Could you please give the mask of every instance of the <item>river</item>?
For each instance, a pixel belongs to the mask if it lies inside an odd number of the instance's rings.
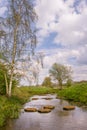
[[[42,106],[48,104],[53,105],[56,107],[49,113],[28,112],[25,112],[22,110],[20,115],[18,119],[10,120],[8,120],[8,122],[6,126],[0,129],[1,130],[87,130],[87,109],[85,108],[80,108],[76,106],[75,110],[69,111],[67,111],[63,110],[63,106],[68,105],[70,104],[66,101],[58,99],[57,100],[55,95],[50,95],[40,96],[36,95],[38,96],[33,96],[40,98],[37,100],[32,100],[24,105],[24,108],[29,107],[36,107],[38,108]],[[43,99],[45,97],[49,97],[53,98],[51,100],[47,100]]]

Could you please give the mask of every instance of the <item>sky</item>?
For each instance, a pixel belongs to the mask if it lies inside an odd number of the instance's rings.
[[[48,76],[49,74],[49,70],[53,64],[54,63],[56,62],[62,64],[67,65],[72,67],[73,72],[72,76],[73,80],[78,81],[83,80],[87,80],[87,35],[87,0],[34,0],[35,2],[35,10],[38,16],[38,20],[36,24],[36,28],[38,29],[37,34],[37,39],[38,43],[37,46],[36,51],[42,52],[44,54],[44,58],[43,61],[44,67],[40,69],[39,80],[40,84],[43,81],[44,77]],[[0,8],[1,8],[0,15],[3,15],[6,10],[6,9],[5,5],[2,9],[1,5]],[[0,2],[0,6],[2,3],[3,2]]]
[[[35,8],[38,15],[38,21],[36,25],[39,31],[38,31],[37,35],[38,39],[38,43],[37,50],[41,51],[43,52],[45,56],[43,61],[44,63],[44,67],[41,72],[40,75],[41,80],[46,76],[48,76],[49,69],[51,68],[52,64],[56,62],[62,64],[67,65],[72,67],[73,72],[72,76],[73,80],[78,81],[83,80],[87,80],[87,0],[43,0],[36,0],[36,6]]]

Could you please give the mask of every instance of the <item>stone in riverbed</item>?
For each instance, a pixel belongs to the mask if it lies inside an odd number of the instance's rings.
[[[24,111],[27,112],[36,112],[38,110],[35,108],[24,108]]]
[[[32,98],[32,100],[38,100],[38,98]]]
[[[42,108],[47,109],[54,109],[56,107],[52,105],[46,105]]]
[[[53,98],[49,98],[48,97],[44,98],[41,99],[50,100]]]
[[[75,106],[65,106],[64,105],[63,110],[74,110],[75,108]]]
[[[46,109],[42,108],[37,111],[40,113],[47,113],[51,112],[51,109]]]

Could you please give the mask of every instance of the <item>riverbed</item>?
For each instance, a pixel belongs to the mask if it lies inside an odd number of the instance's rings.
[[[45,105],[53,105],[56,107],[50,113],[46,113],[30,112],[25,112],[23,108],[18,119],[10,120],[8,120],[7,125],[4,127],[0,129],[1,130],[87,130],[87,108],[82,108],[75,106],[75,110],[67,111],[63,110],[63,107],[66,105],[70,105],[67,101],[59,99],[56,98],[56,95],[48,95],[40,96],[36,95],[35,98],[38,98],[38,100],[32,100],[32,97],[29,102],[27,102],[24,106],[24,108],[30,107],[34,107],[38,109],[44,106]],[[52,98],[49,100],[44,99],[47,97],[48,98]]]

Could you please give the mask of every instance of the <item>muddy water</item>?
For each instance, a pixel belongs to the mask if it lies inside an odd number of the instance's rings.
[[[22,111],[20,115],[19,119],[13,120],[8,120],[8,122],[7,126],[2,128],[1,130],[87,130],[87,110],[86,108],[82,109],[83,108],[76,107],[76,109],[71,111],[65,111],[61,108],[66,105],[69,105],[69,103],[63,100],[57,99],[56,100],[55,95],[47,95],[45,96],[34,96],[40,98],[37,100],[31,100],[30,102],[26,103],[24,107],[35,107],[39,108],[43,106],[44,105],[48,104],[55,105],[55,109],[53,110],[49,113],[44,113],[44,114],[36,112],[33,113],[33,112],[30,113]],[[52,97],[52,99],[50,100],[46,100],[42,98],[44,97]]]

